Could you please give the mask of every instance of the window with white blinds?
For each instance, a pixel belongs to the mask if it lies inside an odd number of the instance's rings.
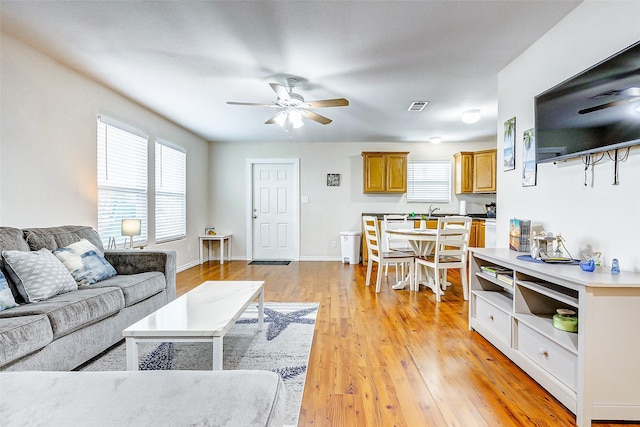
[[[186,237],[186,152],[162,141],[156,141],[155,148],[155,208],[156,242],[165,242]]]
[[[451,161],[408,161],[407,166],[407,202],[433,202],[450,203],[451,199]]]
[[[134,236],[134,245],[144,245],[147,241],[147,153],[148,137],[134,133],[110,123],[106,123],[104,118],[99,117],[97,122],[98,216],[98,231],[105,247],[109,246],[109,241],[112,237],[120,248],[125,243],[126,237],[121,234],[121,219],[141,219],[141,236]]]

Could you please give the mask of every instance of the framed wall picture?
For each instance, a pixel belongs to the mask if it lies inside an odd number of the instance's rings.
[[[536,156],[535,129],[532,128],[523,132],[523,157],[522,168],[523,172],[522,179],[522,187],[535,186],[537,177]]]
[[[330,173],[328,174],[327,175],[327,186],[339,186],[340,184],[340,174]]]
[[[504,171],[515,169],[515,145],[516,123],[516,118],[514,117],[504,122],[504,146],[503,150],[504,154]]]

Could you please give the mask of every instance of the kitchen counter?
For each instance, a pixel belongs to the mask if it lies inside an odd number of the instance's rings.
[[[403,215],[406,213],[362,213],[362,216],[374,216],[381,220],[383,219],[384,215]],[[487,213],[471,213],[464,215],[475,219],[487,219]],[[458,216],[458,213],[441,213],[437,212],[431,215],[431,219],[436,219],[440,217],[451,216]],[[426,213],[416,213],[414,217],[409,216],[409,218],[407,219],[420,220],[422,215],[427,216],[429,215]]]

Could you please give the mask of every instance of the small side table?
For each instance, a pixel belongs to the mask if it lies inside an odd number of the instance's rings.
[[[223,234],[209,235],[199,235],[199,261],[201,265],[204,261],[203,246],[203,242],[207,242],[207,251],[208,249],[207,259],[210,259],[211,241],[220,241],[220,264],[224,264],[225,250],[225,240],[227,240],[227,257],[230,262],[231,258],[231,240],[232,234],[228,233],[221,233]]]

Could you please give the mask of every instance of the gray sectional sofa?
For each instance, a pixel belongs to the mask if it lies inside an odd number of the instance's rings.
[[[24,287],[11,282],[17,278],[14,265],[5,265],[0,256],[0,268],[4,277],[14,277],[6,282],[19,306],[0,311],[0,372],[0,412],[3,426],[48,425],[87,425],[98,426],[127,425],[216,426],[279,427],[283,425],[286,397],[283,381],[277,373],[262,371],[151,371],[67,372],[94,357],[122,339],[122,330],[174,299],[176,295],[176,259],[174,251],[142,250],[104,251],[98,234],[90,227],[78,226],[20,229],[0,226],[0,255],[4,251],[38,251],[44,248],[53,251],[71,246],[86,238],[116,270],[117,275],[35,302],[25,303]],[[41,276],[45,282],[51,282],[48,268],[41,268]],[[74,398],[79,392],[81,405],[73,404]],[[17,253],[18,257],[32,259],[30,255]],[[44,255],[54,257],[47,250]],[[62,272],[68,276],[64,266]]]
[[[52,371],[71,370],[97,355],[122,339],[122,330],[174,299],[176,295],[176,257],[174,251],[146,250],[136,250],[104,251],[102,243],[96,231],[87,226],[62,226],[60,227],[19,229],[8,227],[0,227],[0,253],[11,250],[26,251],[37,251],[43,248],[53,250],[86,239],[102,252],[106,260],[115,268],[117,275],[91,285],[80,286],[77,290],[60,294],[40,302],[26,303],[9,279],[9,286],[19,306],[0,311],[0,370],[25,370]],[[0,267],[5,277],[9,276],[0,257]]]

